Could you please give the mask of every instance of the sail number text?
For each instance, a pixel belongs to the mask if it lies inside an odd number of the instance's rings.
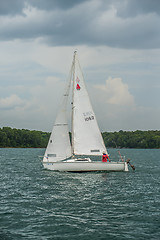
[[[87,112],[83,113],[83,114],[85,121],[87,121],[94,120],[94,116],[92,112],[91,111]]]

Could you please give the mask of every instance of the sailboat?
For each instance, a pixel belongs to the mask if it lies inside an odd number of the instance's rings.
[[[65,89],[61,104],[50,137],[43,159],[43,165],[45,169],[57,171],[78,172],[103,171],[128,171],[128,165],[126,161],[110,162],[103,162],[98,159],[104,153],[108,154],[99,128],[97,122],[89,97],[85,84],[83,75],[77,56],[77,51],[74,52],[73,60],[68,80]],[[67,109],[70,90],[72,88],[71,119],[71,141],[69,134],[69,128],[67,118]],[[98,156],[96,160],[91,159],[92,156]]]

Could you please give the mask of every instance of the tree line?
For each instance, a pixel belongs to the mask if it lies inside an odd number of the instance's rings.
[[[160,131],[156,130],[157,131],[150,130],[152,131],[139,131],[141,130],[133,131],[124,131],[120,130],[119,132],[106,132],[102,133],[104,140],[106,146],[116,148],[114,147],[123,148],[160,148]]]
[[[156,130],[157,131],[139,131],[141,130],[133,131],[124,131],[120,130],[119,132],[103,132],[102,134],[105,144],[107,148],[160,148],[160,131]],[[19,129],[7,127],[2,127],[4,128],[0,128],[0,147],[3,148],[7,147],[22,148],[46,148],[50,135],[50,133],[46,132],[31,130],[23,129]]]
[[[50,134],[51,133],[39,131],[33,131],[25,129],[18,129],[7,127],[2,127],[4,128],[0,128],[0,146],[1,148],[5,147],[24,148],[42,148],[46,147]]]

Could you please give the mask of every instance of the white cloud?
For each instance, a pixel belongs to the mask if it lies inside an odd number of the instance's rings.
[[[101,131],[114,130],[143,129],[144,124],[140,122],[146,122],[145,129],[159,128],[157,123],[159,119],[158,103],[159,99],[158,89],[159,85],[159,65],[160,61],[159,56],[160,50],[136,50],[116,49],[102,46],[96,47],[81,46],[63,47],[54,47],[42,45],[40,41],[36,40],[32,42],[21,42],[17,40],[12,42],[3,42],[0,47],[3,58],[0,59],[1,70],[0,71],[0,91],[1,99],[0,120],[1,126],[10,126],[20,128],[25,128],[51,131],[64,88],[71,64],[74,50],[78,49],[78,56],[92,103]],[[147,106],[145,98],[146,92],[146,88],[149,88],[149,99],[150,107],[155,107],[155,111],[149,114],[150,110],[146,110],[147,114],[154,116],[152,121],[146,120],[146,116],[145,109],[142,115],[137,106]],[[18,95],[23,104],[14,104],[16,97],[12,100],[12,108],[6,107],[9,102],[7,102],[8,96]],[[113,77],[104,82],[108,75]],[[116,77],[121,76],[121,79]],[[4,98],[6,102],[4,105]],[[157,122],[153,120],[158,119]],[[96,85],[96,88],[92,88]]]
[[[30,88],[29,91],[30,94],[28,98],[22,101],[18,96],[14,94],[9,97],[4,98],[0,100],[0,109],[1,110],[0,117],[0,123],[4,126],[11,126],[19,128],[25,128],[41,130],[47,131],[51,131],[57,112],[62,96],[65,86],[64,82],[57,78],[50,76],[44,80],[43,84],[36,85]]]
[[[95,87],[101,89],[99,90],[105,91],[106,95],[107,103],[113,104],[116,105],[130,106],[134,106],[135,105],[134,100],[134,98],[129,91],[128,86],[127,84],[123,83],[121,78],[113,78],[109,77],[106,81],[106,84],[104,85],[95,85]]]
[[[14,94],[10,96],[5,98],[1,98],[0,101],[0,109],[12,109],[16,107],[21,106],[24,102],[15,94]]]

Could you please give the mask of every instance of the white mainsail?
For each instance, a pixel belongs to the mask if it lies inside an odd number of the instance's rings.
[[[76,51],[74,55],[73,76],[73,102],[72,129],[72,148],[73,154],[78,155],[102,155],[102,152],[107,152],[101,133],[98,126],[97,121],[90,102],[88,94],[86,89],[82,72],[77,58]]]
[[[69,81],[65,89],[65,93],[64,93],[61,105],[51,134],[45,153],[43,160],[45,163],[45,161],[49,162],[54,162],[66,159],[67,158],[71,157],[72,153],[71,149],[71,145],[69,135],[69,131],[67,117],[67,105],[70,87],[71,79],[71,73],[70,71]],[[72,72],[72,67],[71,70]]]

